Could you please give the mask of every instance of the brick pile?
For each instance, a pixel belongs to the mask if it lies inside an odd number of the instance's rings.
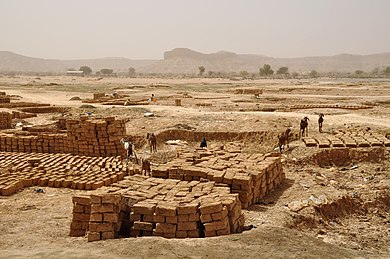
[[[285,178],[281,162],[280,157],[267,157],[257,154],[252,155],[248,154],[240,153],[240,150],[232,150],[231,152],[223,150],[198,150],[194,152],[186,151],[178,152],[178,158],[163,165],[152,168],[152,176],[158,178],[184,180],[188,181],[199,180],[204,180],[213,181],[220,184],[225,184],[230,187],[232,193],[238,193],[244,209],[255,203],[260,201],[260,199],[278,187]],[[131,175],[139,172],[136,170],[130,170]]]
[[[93,99],[95,100],[100,99],[105,97],[105,93],[93,93]]]
[[[306,137],[302,139],[306,146],[307,147],[332,148],[339,147],[359,148],[357,147],[390,147],[390,140],[383,135],[375,132],[368,132],[370,133],[362,132],[336,132],[336,135],[326,134],[322,134],[318,136],[310,137]]]
[[[83,196],[75,196],[72,198],[73,204],[73,216],[72,221],[70,227],[70,236],[75,237],[81,236],[85,236],[87,232],[88,230],[89,232],[89,225],[91,214],[91,200],[89,197]]]
[[[17,152],[57,153],[68,153],[77,155],[96,156],[103,156],[101,157],[122,155],[125,151],[120,143],[120,139],[125,135],[125,122],[122,120],[116,120],[113,117],[104,119],[89,119],[82,116],[80,120],[61,120],[58,124],[60,129],[67,129],[66,133],[42,133],[35,136],[19,136],[11,134],[0,134],[0,151]]]
[[[67,135],[66,151],[73,154],[80,154],[92,156],[114,156],[119,155],[125,151],[120,143],[120,139],[125,135],[125,122],[122,120],[117,120],[113,117],[109,118],[90,120],[86,118],[81,118],[81,120],[70,120],[66,121]]]
[[[238,194],[231,194],[229,187],[212,182],[186,181],[148,177],[139,175],[127,176],[123,181],[99,190],[90,196],[91,204],[91,212],[88,237],[89,241],[101,240],[120,236],[130,236],[134,237],[147,236],[159,236],[167,238],[190,238],[220,236],[240,232],[244,224],[244,217],[241,211],[241,205]],[[106,194],[110,197],[105,200]]]
[[[87,236],[89,241],[95,241],[109,239],[113,239],[120,229],[121,225],[119,219],[119,215],[122,208],[122,204],[121,202],[122,196],[118,194],[105,194],[103,195],[91,195],[90,198],[91,206],[91,210],[89,226],[89,230]]]
[[[66,154],[39,154],[17,153],[0,152],[0,195],[6,196],[11,195],[24,188],[35,185],[39,186],[58,187],[62,187],[83,190],[92,190],[115,183],[123,179],[127,174],[127,169],[120,160],[120,157],[95,157],[77,156]]]
[[[9,97],[5,95],[0,95],[0,103],[10,103],[10,97]]]
[[[0,130],[3,129],[8,129],[12,128],[12,123],[13,115],[12,113],[4,112],[0,112]]]

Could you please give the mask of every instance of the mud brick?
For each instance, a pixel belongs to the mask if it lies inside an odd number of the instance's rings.
[[[212,217],[211,214],[201,214],[200,217],[201,222],[204,223],[210,222],[212,221]]]
[[[194,230],[199,228],[199,224],[196,222],[181,222],[177,224],[177,230],[179,231],[184,230],[188,231],[186,230]]]
[[[72,199],[74,204],[75,203],[76,203],[80,205],[89,205],[91,204],[91,200],[90,197],[84,196],[74,196]]]
[[[228,224],[228,220],[226,219],[223,220],[215,221],[207,223],[204,224],[205,230],[206,231],[214,231],[224,229],[229,226]]]
[[[201,230],[199,229],[195,229],[197,230],[191,230],[187,231],[188,237],[193,238],[197,238],[201,237]]]
[[[222,210],[223,206],[221,202],[213,202],[209,203],[200,204],[202,205],[199,207],[201,214],[210,214],[214,213],[219,212]]]
[[[165,233],[163,234],[164,238],[175,238],[176,237],[176,233]]]
[[[101,213],[110,212],[114,212],[114,205],[112,204],[92,204],[91,207],[91,212],[94,213]]]
[[[106,194],[102,196],[102,203],[108,203],[119,204],[121,200],[121,196],[117,194]]]
[[[108,231],[104,232],[101,232],[101,239],[103,240],[110,239],[114,239],[115,236],[113,231]]]
[[[118,220],[119,215],[116,213],[104,213],[103,216],[103,222],[107,222],[112,223],[118,222],[119,218]]]
[[[180,205],[177,207],[177,213],[178,215],[187,214],[197,213],[198,211],[199,204],[195,203],[194,204],[190,204]]]
[[[173,205],[165,203],[166,204],[158,204],[155,211],[156,215],[160,215],[168,217],[171,216],[176,216],[176,207]]]
[[[135,221],[133,225],[133,228],[137,230],[148,231],[152,231],[154,227],[154,224],[149,222],[147,222]]]
[[[89,232],[88,235],[88,242],[97,241],[101,240],[101,237],[100,232]]]
[[[3,187],[1,191],[1,195],[5,196],[9,196],[15,193],[16,193],[16,189],[15,185],[10,185]]]
[[[78,237],[85,236],[86,232],[86,230],[84,229],[71,229],[70,232],[70,236],[73,237]]]
[[[155,218],[154,215],[143,215],[143,220],[141,221],[148,222],[155,222],[154,219]]]
[[[92,185],[92,189],[94,190],[104,186],[104,182],[102,181],[96,181],[98,182],[94,182]]]
[[[205,237],[212,237],[217,236],[216,231],[204,231]]]
[[[84,209],[85,207],[84,205],[80,205],[76,203],[73,207],[73,212],[80,213],[84,213]]]
[[[215,171],[213,174],[213,178],[216,183],[221,183],[223,182],[224,174],[225,176],[225,171]]]
[[[89,214],[79,213],[73,213],[73,220],[76,221],[89,221],[90,217],[90,215]]]
[[[176,231],[176,238],[187,238],[188,236],[188,235],[187,231]]]
[[[82,225],[82,221],[77,221],[73,220],[71,223],[70,228],[73,229],[83,229]]]
[[[153,231],[142,231],[142,236],[153,236]]]
[[[193,214],[189,214],[188,217],[188,221],[190,222],[199,221],[200,219],[200,215],[199,213],[195,213]]]
[[[154,215],[154,222],[159,223],[164,223],[165,221],[165,216],[158,215]]]
[[[231,234],[230,227],[226,227],[228,228],[221,230],[217,230],[216,232],[218,236],[227,235]]]
[[[156,232],[162,233],[166,234],[164,233],[175,233],[176,231],[176,226],[175,224],[163,223],[156,223]]]
[[[86,213],[90,214],[91,212],[91,206],[85,206],[84,209],[84,213]]]
[[[166,216],[165,218],[165,222],[168,223],[175,224],[179,221],[178,220],[177,216]]]
[[[89,229],[89,221],[83,221],[82,224],[82,229],[87,230]]]
[[[235,173],[233,170],[230,170],[228,168],[223,177],[222,183],[228,184],[230,185],[232,184]]]
[[[70,188],[72,184],[73,181],[69,179],[65,179],[62,183],[62,187],[66,188]]]
[[[102,197],[103,196],[99,195],[92,194],[90,195],[91,203],[97,204],[102,203],[101,200],[102,202]]]
[[[137,237],[141,236],[142,232],[141,230],[134,229],[134,227],[132,227],[130,232],[130,236],[133,237]]]
[[[189,215],[187,214],[181,214],[183,215],[178,215],[177,217],[177,221],[180,222],[188,222],[189,220]]]
[[[47,186],[49,179],[47,178],[41,178],[38,183],[39,186]]]
[[[99,232],[112,231],[114,226],[110,223],[98,223],[90,222],[89,226],[89,230],[92,232]]]
[[[151,215],[155,212],[156,206],[154,203],[148,202],[139,202],[135,204],[134,204],[132,208],[132,211],[137,214]]]
[[[142,218],[141,214],[136,213],[132,212],[130,214],[130,221],[141,221],[142,219]]]
[[[213,220],[214,221],[221,220],[225,218],[228,214],[228,211],[226,207],[225,206],[221,212],[219,212],[211,214],[211,216]]]
[[[158,232],[154,229],[153,232],[153,236],[158,236],[163,237],[164,235],[164,233]]]

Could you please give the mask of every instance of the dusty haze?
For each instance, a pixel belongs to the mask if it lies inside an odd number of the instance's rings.
[[[210,53],[225,50],[240,53],[260,54],[269,56],[286,58],[293,57],[334,55],[342,53],[359,54],[365,55],[390,51],[390,34],[386,33],[390,20],[388,13],[390,2],[386,0],[345,0],[341,1],[331,0],[292,0],[270,1],[249,0],[245,1],[218,0],[208,1],[181,1],[177,0],[159,1],[51,1],[47,0],[37,1],[0,1],[0,50],[14,52],[27,56],[58,59],[81,59],[119,56],[134,59],[162,59],[164,51],[180,47],[185,47],[205,53]]]

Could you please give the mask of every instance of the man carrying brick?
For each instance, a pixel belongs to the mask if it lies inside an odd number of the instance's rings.
[[[138,164],[138,160],[135,151],[134,144],[130,141],[126,139],[122,138],[121,140],[121,144],[122,144],[126,151],[126,160],[127,164],[133,156],[136,160],[137,165]]]

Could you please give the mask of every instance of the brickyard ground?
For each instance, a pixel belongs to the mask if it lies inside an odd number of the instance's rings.
[[[167,145],[166,141],[179,139],[187,142],[189,148],[195,149],[200,143],[199,135],[207,135],[210,148],[231,143],[241,145],[243,153],[252,154],[277,153],[277,136],[288,127],[292,128],[294,140],[281,156],[286,179],[280,186],[257,203],[243,210],[245,224],[257,227],[242,233],[218,237],[183,239],[167,239],[159,237],[126,238],[89,242],[83,237],[69,237],[73,208],[72,197],[89,191],[44,187],[44,193],[36,193],[37,186],[28,187],[11,196],[0,196],[0,258],[51,257],[75,258],[86,257],[117,257],[218,258],[257,257],[354,258],[359,257],[382,258],[390,256],[390,177],[389,148],[387,144],[390,137],[390,81],[382,79],[334,79],[233,81],[221,79],[100,78],[15,76],[0,78],[0,92],[6,92],[12,103],[24,102],[52,105],[52,112],[38,113],[34,110],[4,105],[0,109],[6,112],[37,113],[36,117],[12,120],[14,124],[29,126],[49,125],[62,118],[79,118],[81,114],[96,117],[114,117],[126,120],[126,135],[138,137],[137,150],[140,157],[149,157],[152,166],[172,161],[175,157],[177,146]],[[157,153],[150,154],[144,138],[149,131],[160,136]],[[304,142],[298,138],[299,122],[305,115],[309,117],[309,136]],[[325,114],[324,133],[318,133],[317,120],[319,113]],[[105,93],[106,97],[93,101],[93,93]],[[14,134],[22,131],[21,128],[2,131]],[[147,102],[153,93],[157,102]],[[126,99],[133,105],[123,106]],[[340,140],[343,147],[335,147]],[[311,148],[307,143],[315,143]]]

